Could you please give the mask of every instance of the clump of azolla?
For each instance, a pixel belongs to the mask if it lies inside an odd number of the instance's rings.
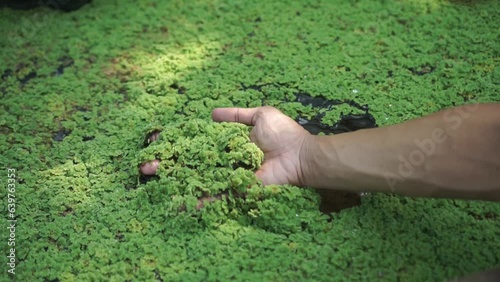
[[[159,160],[159,166],[156,174],[155,181],[147,181],[145,189],[152,203],[162,203],[169,202],[172,209],[193,210],[200,207],[199,199],[210,201],[215,198],[220,199],[221,195],[228,198],[242,193],[252,186],[259,185],[254,173],[260,166],[263,161],[264,154],[249,138],[249,128],[241,124],[208,122],[203,120],[193,120],[167,126],[153,126],[147,129],[146,147],[139,153],[138,165],[155,160]]]

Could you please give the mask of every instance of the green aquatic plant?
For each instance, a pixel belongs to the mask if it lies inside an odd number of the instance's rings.
[[[159,138],[150,144],[139,153],[137,165],[158,159],[160,163],[156,176],[157,185],[149,184],[148,195],[155,201],[170,201],[172,197],[182,198],[191,196],[198,197],[206,196],[211,197],[229,192],[238,193],[243,193],[249,188],[259,184],[252,172],[259,168],[263,160],[263,153],[255,144],[250,142],[248,135],[249,131],[248,127],[240,124],[220,123],[209,122],[202,120],[195,119],[184,122],[176,123],[167,126],[155,126],[146,128],[146,135],[160,131]]]
[[[346,1],[116,1],[94,0],[71,14],[47,9],[20,11],[0,8],[0,168],[16,168],[16,277],[1,272],[0,281],[123,281],[372,281],[442,281],[499,265],[500,206],[495,203],[438,199],[418,199],[371,193],[362,198],[361,205],[325,216],[318,209],[320,198],[314,190],[285,185],[263,187],[253,175],[263,156],[248,139],[249,128],[234,124],[216,124],[209,121],[213,107],[274,105],[293,118],[322,116],[322,123],[331,124],[342,114],[361,113],[345,104],[321,109],[297,101],[297,92],[312,97],[367,104],[381,127],[464,103],[500,101],[498,90],[498,1],[378,1],[374,0]],[[148,179],[139,175],[138,164],[154,159],[161,159],[159,174]],[[160,139],[144,147],[144,139],[155,130],[161,130]],[[7,255],[11,247],[2,242],[0,249]],[[7,228],[0,228],[0,237],[8,238]],[[0,198],[7,199],[7,189],[0,189]],[[5,216],[8,208],[3,202],[0,209]],[[205,205],[199,209],[200,199],[205,199]]]
[[[230,123],[217,123],[194,119],[189,121],[162,126],[149,125],[144,132],[146,136],[159,133],[156,140],[150,143],[138,153],[136,166],[158,159],[160,164],[155,176],[149,178],[137,187],[145,192],[142,196],[147,198],[151,206],[161,207],[170,218],[174,218],[183,213],[188,213],[199,218],[205,223],[210,222],[209,218],[221,220],[221,216],[255,225],[270,231],[288,234],[301,230],[308,221],[322,218],[318,210],[319,198],[313,190],[308,190],[305,194],[303,189],[291,186],[271,186],[263,187],[255,177],[254,171],[260,168],[264,154],[249,138],[249,127],[240,124]],[[202,203],[209,204],[200,209]]]

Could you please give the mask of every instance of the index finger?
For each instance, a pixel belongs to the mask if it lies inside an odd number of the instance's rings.
[[[212,113],[212,120],[219,122],[236,122],[251,126],[255,125],[255,116],[259,109],[260,108],[215,108]]]

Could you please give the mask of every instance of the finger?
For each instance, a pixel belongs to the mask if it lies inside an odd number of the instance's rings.
[[[140,166],[140,170],[142,174],[147,175],[152,175],[156,174],[156,172],[159,166],[159,160],[153,160],[153,161],[146,163],[141,164]]]
[[[236,122],[251,126],[255,125],[255,118],[256,114],[261,108],[215,108],[212,113],[212,120],[219,122]]]

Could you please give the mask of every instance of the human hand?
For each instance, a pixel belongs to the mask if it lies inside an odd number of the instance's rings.
[[[223,122],[236,122],[248,125],[253,127],[250,136],[251,141],[255,143],[264,153],[264,161],[260,169],[256,172],[256,176],[261,179],[264,185],[275,184],[290,184],[300,186],[304,186],[304,170],[305,163],[301,162],[305,159],[308,143],[311,142],[311,135],[296,122],[275,108],[271,107],[259,107],[257,108],[218,108],[213,110],[212,117],[214,121]]]
[[[213,110],[212,117],[214,121],[238,122],[244,124],[254,126],[249,137],[265,154],[263,163],[260,169],[256,172],[256,176],[261,179],[264,185],[275,184],[290,184],[298,186],[308,186],[304,178],[307,172],[311,172],[309,161],[315,142],[314,136],[293,120],[272,107],[245,108],[218,108]],[[328,213],[359,204],[359,194],[352,194],[330,190],[318,190],[323,199],[320,209],[324,212]],[[141,172],[146,175],[154,175],[159,165],[159,159],[140,165]],[[200,197],[197,209],[201,209],[206,201],[210,202],[220,199],[222,195]],[[159,132],[153,132],[148,138],[148,142],[153,142],[159,137]]]
[[[257,108],[218,108],[213,110],[212,115],[213,120],[219,122],[236,122],[248,125],[253,126],[250,136],[251,141],[255,143],[264,153],[264,161],[260,169],[256,172],[256,176],[261,179],[264,185],[275,184],[290,184],[300,186],[304,186],[304,173],[305,165],[304,160],[306,155],[307,145],[310,141],[312,136],[296,122],[275,108],[271,107],[259,107]],[[140,168],[142,174],[149,175],[154,175],[159,165],[159,161],[155,160],[144,164]],[[149,138],[151,142],[157,140],[159,132],[155,132]]]

